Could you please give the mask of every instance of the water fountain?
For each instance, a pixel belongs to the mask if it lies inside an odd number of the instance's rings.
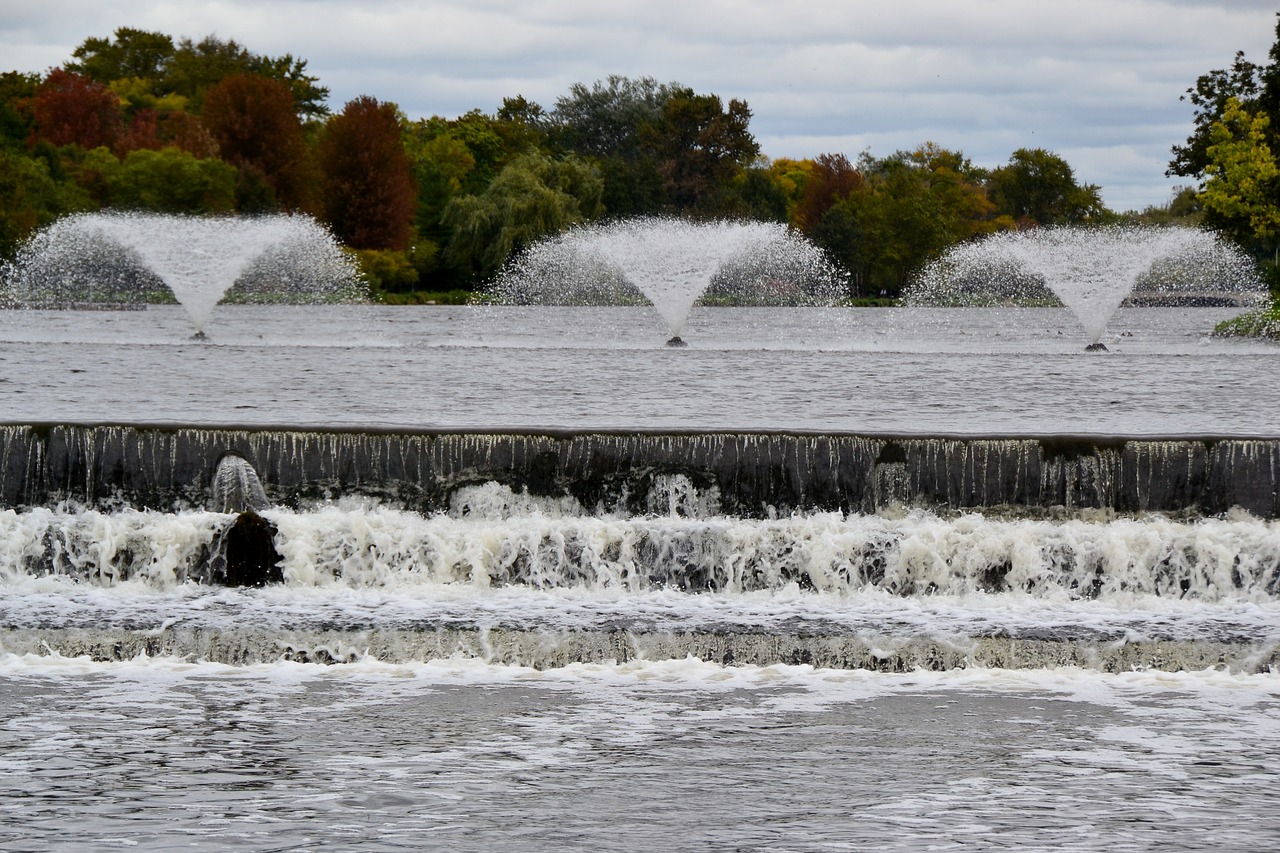
[[[1050,304],[1056,300],[1071,311],[1085,331],[1089,351],[1106,349],[1100,340],[1112,316],[1127,298],[1146,304],[1246,304],[1265,295],[1266,290],[1249,258],[1210,232],[1184,227],[1064,227],[1001,233],[976,242],[960,244],[926,267],[909,289],[903,301],[914,306],[976,306],[1002,304]]]
[[[365,293],[356,269],[329,233],[311,218],[300,214],[247,217],[198,217],[143,213],[107,212],[69,216],[36,233],[20,251],[8,288],[8,301],[20,307],[138,305],[155,299],[167,288],[184,309],[198,338],[204,337],[204,329],[216,304],[231,296],[246,301],[313,302],[361,301]]]
[[[842,276],[817,248],[795,232],[775,223],[723,221],[694,222],[670,218],[644,217],[582,227],[535,244],[505,268],[488,290],[489,300],[501,304],[581,305],[586,304],[635,304],[647,298],[667,325],[670,336],[667,346],[685,346],[681,335],[693,306],[706,295],[726,304],[816,306],[834,305],[848,292]]]

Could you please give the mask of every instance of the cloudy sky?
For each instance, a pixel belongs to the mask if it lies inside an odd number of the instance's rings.
[[[1069,160],[1081,182],[1099,184],[1108,205],[1121,211],[1166,201],[1175,182],[1164,177],[1170,147],[1188,135],[1192,109],[1178,98],[1202,72],[1227,66],[1238,49],[1262,63],[1275,39],[1276,0],[605,0],[243,0],[106,2],[99,0],[0,0],[0,70],[42,71],[63,63],[83,40],[128,26],[180,36],[233,38],[257,54],[299,56],[330,90],[333,110],[362,93],[398,103],[411,118],[496,110],[503,97],[520,94],[549,108],[575,82],[591,83],[611,75],[646,76],[749,102],[753,111],[752,130],[767,157],[809,157],[826,152],[889,154],[930,140],[965,153],[976,165],[997,166],[1019,147],[1047,148]]]

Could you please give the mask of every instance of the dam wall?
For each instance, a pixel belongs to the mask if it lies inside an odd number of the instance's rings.
[[[1277,485],[1280,480],[1280,440],[1225,438],[978,438],[760,432],[527,431],[491,432],[431,431],[412,432],[114,425],[12,424],[0,426],[0,507],[18,508],[72,501],[101,506],[124,505],[164,510],[211,504],[210,486],[218,459],[235,451],[254,465],[270,500],[286,506],[356,494],[425,513],[444,509],[458,489],[493,481],[537,496],[573,498],[591,510],[646,512],[655,491],[677,482],[714,502],[723,513],[752,517],[812,510],[870,511],[896,504],[944,509],[1003,507],[1101,509],[1213,515],[1238,507],[1265,519],[1278,515]]]

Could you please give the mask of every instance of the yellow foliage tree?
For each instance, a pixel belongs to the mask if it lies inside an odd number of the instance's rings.
[[[1209,161],[1205,169],[1207,180],[1199,196],[1212,221],[1238,236],[1265,239],[1280,235],[1280,199],[1276,195],[1277,181],[1280,177],[1280,167],[1266,141],[1269,119],[1262,113],[1252,114],[1243,107],[1237,98],[1229,98],[1221,120],[1214,123],[1210,132],[1210,144],[1207,150]]]

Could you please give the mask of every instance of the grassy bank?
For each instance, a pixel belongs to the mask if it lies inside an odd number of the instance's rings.
[[[462,305],[469,304],[475,295],[472,291],[460,290],[446,291],[379,292],[375,294],[375,300],[383,304],[392,305]]]
[[[1263,338],[1280,341],[1280,302],[1273,302],[1265,307],[1253,310],[1219,324],[1214,328],[1213,335],[1220,337],[1240,337]]]

